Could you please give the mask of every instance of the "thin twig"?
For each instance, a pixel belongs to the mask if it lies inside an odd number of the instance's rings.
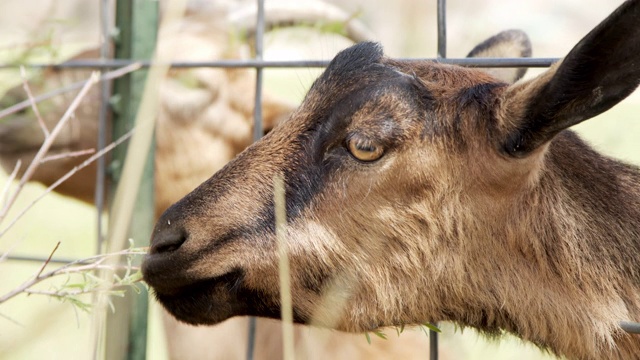
[[[24,186],[28,182],[53,143],[55,139],[72,116],[82,100],[86,95],[91,86],[98,81],[97,73],[94,72],[83,88],[78,94],[60,120],[45,140],[21,178],[16,189],[9,197],[6,203],[0,212],[0,223],[3,221],[9,209],[15,201]]]
[[[71,152],[67,152],[60,154],[48,156],[42,159],[41,163],[67,158],[76,157],[87,155],[95,153],[95,149],[91,148],[92,149],[88,149],[77,151]]]
[[[2,202],[2,206],[6,206],[11,185],[14,180],[17,176],[17,174],[21,166],[21,160],[18,160],[13,170],[9,176],[8,178],[1,194]]]
[[[0,313],[0,317],[4,318],[4,319],[9,321],[21,327],[24,327],[24,325],[12,318],[2,313]]]
[[[35,97],[33,100],[37,103],[68,92],[79,89],[87,84],[88,80],[84,80],[72,84]],[[108,81],[125,75],[141,68],[143,64],[137,62],[115,70],[106,73],[100,77],[100,81]],[[18,112],[31,106],[31,101],[28,99],[0,111],[0,119],[7,116]]]
[[[91,293],[95,291],[95,289],[87,289],[71,291],[49,291],[41,290],[25,289],[23,292],[30,295],[44,295],[54,297],[62,298],[70,296],[74,296],[86,294]]]
[[[101,264],[108,258],[113,257],[117,257],[125,255],[139,255],[143,254],[142,249],[129,249],[113,253],[93,256],[85,259],[75,261],[62,266],[54,270],[44,273],[40,273],[36,276],[28,280],[4,295],[0,297],[0,304],[24,292],[28,289],[37,284],[56,275],[86,272],[102,268]],[[128,265],[118,264],[109,265],[109,269],[128,268]],[[88,263],[87,265],[75,266],[81,262]],[[131,267],[134,269],[139,269],[137,268]]]
[[[52,257],[59,247],[61,243],[62,242],[58,241],[54,248],[51,252],[49,256],[45,262],[44,262],[36,276],[36,278],[40,276],[44,270],[51,260]]]
[[[49,131],[40,113],[28,83],[28,78],[27,80],[26,72],[24,66],[20,66],[20,70],[23,82],[23,87],[28,97],[29,103],[30,103],[36,117],[46,139],[49,135]]]
[[[98,158],[104,155],[123,142],[130,138],[136,128],[132,129],[117,140],[104,148],[87,159],[79,165],[76,166],[60,178],[46,189],[41,195],[36,198],[19,213],[0,233],[0,238],[31,208],[46,195],[50,193],[63,182],[76,173],[92,163]]]
[[[128,264],[102,265],[103,260],[95,263],[95,265],[89,264],[81,266],[73,267],[69,269],[64,272],[66,274],[72,274],[85,272],[91,270],[133,270],[137,271],[140,270],[140,267],[134,266],[129,266]],[[136,253],[135,255],[144,255]]]
[[[61,291],[41,290],[25,289],[23,292],[27,294],[44,295],[54,297],[62,298],[70,296],[75,296],[93,293],[97,291],[111,291],[128,286],[130,284],[114,284],[111,288],[107,289],[100,289],[92,288],[70,291]]]

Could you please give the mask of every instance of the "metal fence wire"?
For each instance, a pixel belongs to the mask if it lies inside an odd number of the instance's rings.
[[[256,22],[255,45],[255,58],[247,60],[225,60],[190,62],[172,62],[171,66],[177,68],[211,67],[218,68],[256,68],[254,128],[253,140],[258,140],[262,135],[262,112],[263,68],[295,68],[326,67],[330,61],[324,60],[277,61],[263,61],[263,50],[265,26],[264,0],[257,0],[258,9]],[[446,15],[446,0],[437,0],[437,58],[428,60],[473,67],[547,67],[559,59],[553,58],[447,58]],[[107,58],[109,53],[110,24],[109,9],[111,0],[100,0],[101,14],[100,24],[103,40],[101,51],[101,59],[89,60],[74,60],[58,64],[40,63],[26,66],[38,68],[68,68],[109,70],[137,63],[144,67],[152,66],[151,61],[139,61]],[[102,100],[100,115],[100,133],[99,148],[105,147],[105,121],[108,108],[110,90],[109,79],[103,78],[101,82]],[[106,163],[101,157],[98,164],[96,199],[99,220],[104,207],[103,192]],[[256,323],[255,318],[250,318],[246,359],[253,359]],[[430,329],[430,360],[438,360],[438,334]],[[9,260],[45,262],[46,258],[23,256],[9,256]],[[36,98],[37,101],[57,95],[62,91],[71,91],[82,86],[84,82],[79,82],[63,89],[54,94]],[[29,106],[28,101],[0,111],[0,116],[15,110],[16,108]],[[102,222],[98,220],[98,250],[101,246]],[[49,262],[68,263],[76,259],[52,258]],[[0,64],[0,69],[16,67],[12,64]]]
[[[262,113],[263,69],[268,68],[320,68],[328,66],[329,60],[267,61],[263,60],[263,52],[265,25],[264,0],[257,0],[258,9],[256,22],[255,45],[255,58],[246,60],[225,60],[186,62],[172,62],[170,67],[181,68],[210,67],[215,68],[256,68],[254,127],[253,140],[258,140],[262,135]],[[548,67],[558,59],[550,58],[447,58],[446,51],[446,0],[437,0],[437,58],[427,60],[435,60],[443,63],[474,67]],[[106,40],[101,44],[100,59],[86,60],[73,60],[57,64],[47,63],[37,63],[27,65],[33,68],[61,68],[107,70],[119,68],[137,63],[144,68],[153,65],[151,61],[145,61],[108,58],[110,43]],[[100,214],[104,211],[104,182],[107,164],[102,156],[98,161],[98,172],[96,188],[96,202],[98,214],[98,231],[97,248],[101,249],[103,228]],[[105,146],[106,119],[109,106],[110,83],[108,77],[101,80],[101,106],[99,118],[100,135],[98,142],[98,149]],[[109,11],[110,0],[100,0],[101,12],[100,24],[103,39],[109,39],[110,24]],[[252,317],[249,321],[248,341],[246,359],[252,360],[254,356],[256,319]],[[438,333],[429,329],[429,355],[431,360],[438,360]],[[57,91],[34,98],[39,101],[58,95],[63,92],[79,89],[85,82],[78,82]],[[38,257],[11,255],[9,260],[43,262],[48,259]],[[13,112],[17,108],[30,106],[27,100],[0,111],[0,115]],[[77,259],[57,258],[53,257],[49,262],[56,263],[68,263]],[[0,69],[15,67],[15,64],[0,64]]]

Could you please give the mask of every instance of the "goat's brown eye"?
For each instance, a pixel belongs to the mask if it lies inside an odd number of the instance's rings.
[[[384,148],[380,145],[367,140],[360,139],[356,138],[352,138],[347,140],[347,147],[350,153],[357,159],[365,162],[369,162],[377,160],[382,157],[384,152]]]

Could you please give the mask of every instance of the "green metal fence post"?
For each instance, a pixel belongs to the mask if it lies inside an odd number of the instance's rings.
[[[129,359],[142,360],[146,358],[148,294],[144,288],[142,293],[138,294],[129,290],[124,298],[113,299],[116,312],[108,315],[107,322],[105,358],[110,360]],[[149,60],[153,57],[157,37],[159,9],[157,0],[116,0],[116,26],[117,30],[115,52],[115,58],[122,59]],[[140,70],[116,81],[114,85],[114,94],[112,101],[114,113],[113,138],[116,139],[127,132],[133,127],[142,96],[148,71]],[[137,199],[133,214],[132,226],[129,231],[129,236],[134,242],[134,247],[147,246],[154,222],[154,183],[153,154],[154,144],[152,144],[146,162],[142,181],[138,190]],[[112,178],[114,186],[118,184],[127,149],[126,147],[120,147],[114,150],[110,174]]]

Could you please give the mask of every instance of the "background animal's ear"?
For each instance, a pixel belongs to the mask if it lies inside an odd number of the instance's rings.
[[[640,0],[631,0],[626,2],[581,40],[570,52],[561,63],[557,64],[537,78],[527,82],[512,85],[503,93],[498,118],[505,130],[501,145],[506,153],[518,157],[523,157],[552,139],[560,131],[604,112],[632,93],[640,82]]]
[[[526,33],[520,30],[506,30],[495,35],[475,46],[467,56],[469,58],[508,58],[531,57],[532,52],[530,40]],[[523,77],[526,72],[527,68],[479,68],[490,74],[498,79],[507,83],[513,83]]]

